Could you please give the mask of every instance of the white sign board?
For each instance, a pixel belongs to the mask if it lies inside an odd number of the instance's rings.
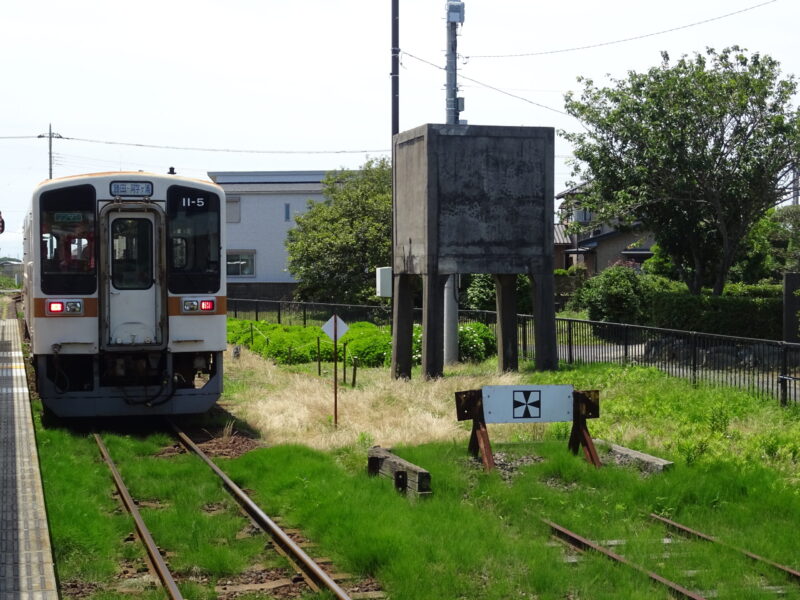
[[[524,423],[547,422],[571,422],[573,418],[573,393],[574,389],[572,385],[543,385],[537,386],[512,385],[508,386],[486,386],[482,388],[484,416],[486,423]]]
[[[323,332],[334,341],[338,341],[347,332],[348,328],[347,324],[337,315],[332,316],[322,327]],[[336,323],[335,328],[335,335],[334,332],[334,322]]]

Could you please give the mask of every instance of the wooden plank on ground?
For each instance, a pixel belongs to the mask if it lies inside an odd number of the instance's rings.
[[[396,489],[408,494],[431,495],[431,477],[428,471],[393,454],[386,449],[375,445],[368,450],[368,474],[373,475],[382,475],[393,479]]]
[[[652,473],[662,472],[672,467],[674,463],[670,461],[641,452],[601,440],[596,440],[597,443],[608,448],[615,461],[621,464],[632,464],[638,467],[640,470]]]

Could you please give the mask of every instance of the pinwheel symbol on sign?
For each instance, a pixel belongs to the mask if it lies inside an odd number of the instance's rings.
[[[537,390],[526,390],[528,391],[515,390],[513,393],[513,417],[517,419],[541,418],[541,391]]]

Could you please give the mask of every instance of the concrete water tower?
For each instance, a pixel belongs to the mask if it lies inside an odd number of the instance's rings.
[[[426,377],[440,377],[443,370],[443,288],[448,275],[457,273],[493,273],[497,287],[499,368],[504,371],[518,368],[515,280],[518,273],[530,274],[533,286],[535,361],[538,369],[557,368],[553,265],[554,128],[544,127],[517,127],[427,124],[396,135],[393,141],[394,238],[393,259],[394,306],[392,372],[394,377],[410,377],[413,309],[410,276],[423,277],[423,372]]]

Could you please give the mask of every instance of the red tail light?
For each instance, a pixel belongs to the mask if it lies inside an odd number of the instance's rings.
[[[64,303],[60,301],[50,301],[48,307],[49,313],[62,313],[64,310]]]
[[[201,300],[200,303],[200,310],[203,311],[213,311],[215,308],[215,301],[213,300]]]

